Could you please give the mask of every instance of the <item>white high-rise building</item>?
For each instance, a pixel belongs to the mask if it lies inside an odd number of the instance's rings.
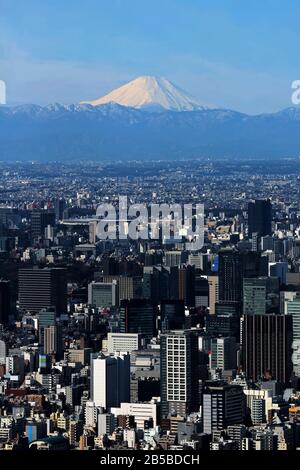
[[[116,352],[126,352],[130,353],[140,348],[140,335],[137,333],[118,333],[114,332],[112,333],[108,333],[107,338],[107,349],[108,353],[113,354]]]
[[[163,417],[168,417],[169,414],[176,414],[179,416],[184,416],[190,412],[199,410],[199,395],[197,392],[199,385],[199,372],[198,361],[199,349],[198,332],[190,330],[188,331],[176,330],[161,335],[160,353],[161,355],[161,408]]]
[[[92,400],[95,404],[95,406],[103,407],[104,409],[108,409],[119,406],[121,402],[129,401],[130,397],[130,354],[118,354],[106,356],[101,354],[97,357],[92,359],[91,368],[91,386]]]
[[[300,376],[300,294],[296,293],[295,297],[291,300],[287,301],[287,314],[292,316],[293,332],[293,340],[292,347],[293,351],[292,358],[293,366],[293,370],[297,376]]]

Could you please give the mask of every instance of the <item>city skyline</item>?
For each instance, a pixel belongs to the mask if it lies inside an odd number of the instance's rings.
[[[293,465],[300,447],[300,150],[299,1],[270,0],[245,2],[234,0],[85,0],[0,0],[0,461],[20,466],[49,463],[81,466],[105,464],[137,468],[139,464],[198,465],[209,459],[209,466],[248,462]]]

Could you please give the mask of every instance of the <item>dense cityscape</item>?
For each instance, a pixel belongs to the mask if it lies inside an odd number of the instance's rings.
[[[96,163],[0,163],[0,450],[7,450],[223,450],[296,450],[300,445],[300,159],[285,159],[275,162],[202,159],[191,161]],[[159,204],[204,204],[204,244],[197,250],[189,250],[186,237],[163,239],[98,239],[96,211],[100,203],[116,205],[120,196],[127,196],[130,203]]]

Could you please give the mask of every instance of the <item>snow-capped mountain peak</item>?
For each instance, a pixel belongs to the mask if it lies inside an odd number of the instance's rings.
[[[101,98],[90,101],[83,101],[79,104],[89,104],[96,106],[111,102],[124,106],[142,109],[158,110],[189,111],[199,109],[208,108],[192,97],[165,78],[161,77],[147,76],[141,76],[115,89]]]

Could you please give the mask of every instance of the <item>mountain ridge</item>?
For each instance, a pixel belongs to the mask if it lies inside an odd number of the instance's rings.
[[[228,109],[202,109],[190,111],[172,111],[152,112],[111,103],[96,106],[75,104],[71,105],[62,105],[58,103],[46,106],[32,105],[0,106],[0,160],[37,160],[41,161],[83,159],[106,161],[110,159],[129,160],[196,158],[200,157],[277,158],[285,156],[300,157],[300,108],[290,107],[275,113],[264,113],[255,116]]]

